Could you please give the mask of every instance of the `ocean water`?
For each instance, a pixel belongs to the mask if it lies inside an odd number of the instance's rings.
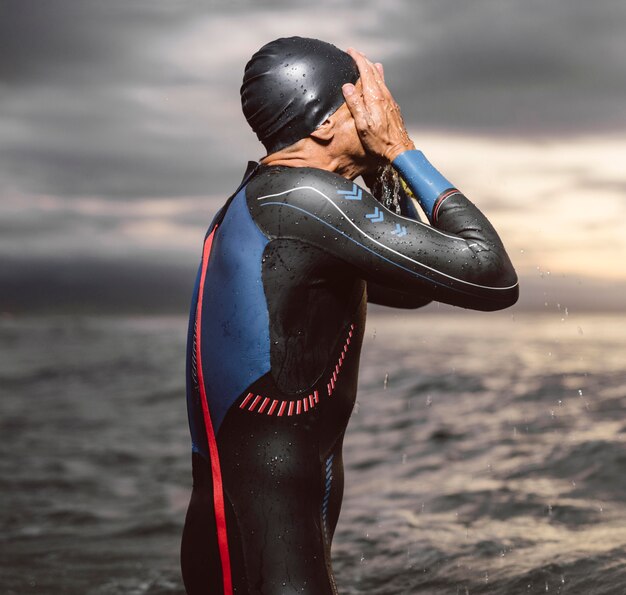
[[[362,357],[358,400],[345,441],[346,485],[343,508],[333,548],[334,567],[341,594],[503,594],[549,593],[595,595],[626,594],[626,323],[621,316],[514,315],[506,314],[379,313],[370,314]],[[52,317],[0,319],[0,592],[4,594],[183,594],[177,551],[191,484],[189,444],[184,397],[184,349],[186,321],[183,317]]]

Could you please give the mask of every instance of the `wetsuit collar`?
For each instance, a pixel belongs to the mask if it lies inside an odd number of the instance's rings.
[[[259,162],[255,161],[248,161],[248,163],[241,182],[240,187],[242,186],[253,173],[261,164]]]

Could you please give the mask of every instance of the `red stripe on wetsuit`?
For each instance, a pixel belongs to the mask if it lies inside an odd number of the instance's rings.
[[[224,595],[233,595],[229,547],[228,542],[222,478],[219,456],[216,439],[209,411],[203,376],[201,352],[201,330],[202,304],[204,285],[214,234],[217,228],[217,224],[206,239],[203,247],[202,266],[196,312],[196,324],[200,331],[195,344],[199,387],[209,451],[213,483],[213,495],[218,544],[223,578],[223,589]]]
[[[456,194],[460,194],[459,190],[455,188],[450,188],[452,189],[447,190],[440,195],[437,199],[434,205],[433,209],[432,220],[433,222],[437,221],[439,210],[443,202],[448,198]]]

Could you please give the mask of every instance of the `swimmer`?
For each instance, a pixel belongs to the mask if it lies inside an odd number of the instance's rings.
[[[471,309],[492,311],[510,307],[518,298],[517,277],[499,237],[485,216],[417,150],[404,127],[401,112],[384,82],[384,69],[352,48],[346,52],[319,40],[296,37],[272,40],[252,56],[245,69],[241,93],[244,115],[268,153],[258,162],[250,162],[242,182],[211,223],[204,242],[190,316],[187,361],[188,411],[192,442],[193,489],[183,532],[181,559],[185,587],[189,595],[329,595],[337,593],[331,565],[331,544],[342,502],[343,484],[342,440],[356,397],[359,362],[368,302],[402,308],[418,308],[433,300]],[[427,215],[430,225],[420,221],[408,192],[401,193],[400,213],[391,212],[354,180],[361,175],[371,189],[376,171],[390,163]]]

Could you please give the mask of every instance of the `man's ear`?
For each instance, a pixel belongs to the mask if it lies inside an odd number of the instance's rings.
[[[310,133],[310,136],[323,143],[323,144],[327,144],[334,138],[335,130],[334,121],[331,116],[324,121],[320,126]]]

